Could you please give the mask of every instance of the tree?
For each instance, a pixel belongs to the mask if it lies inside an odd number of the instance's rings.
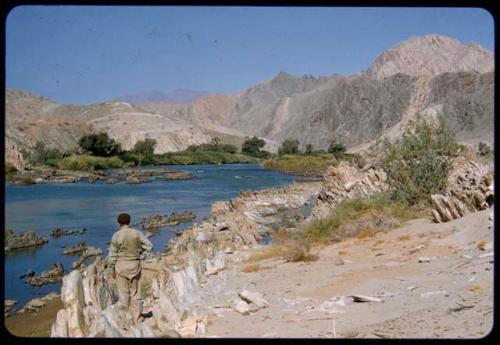
[[[155,147],[157,143],[155,139],[146,138],[146,139],[141,141],[141,140],[137,141],[135,145],[134,144],[133,152],[141,155],[148,156],[152,156],[154,152]]]
[[[53,148],[46,148],[45,144],[41,141],[37,141],[31,152],[26,156],[30,162],[40,164],[46,164],[50,160],[55,160],[63,158],[63,154],[57,149]]]
[[[96,134],[91,134],[82,136],[78,142],[78,144],[82,149],[91,153],[96,156],[107,157],[116,155],[120,154],[122,150],[121,145],[111,138],[109,138],[108,133],[103,132]]]
[[[344,145],[340,143],[336,143],[336,142],[334,139],[329,146],[327,151],[335,156],[335,158],[339,159],[342,158],[346,150],[346,149]]]
[[[313,146],[312,144],[308,144],[306,145],[305,154],[307,155],[311,155],[313,152]]]
[[[256,137],[257,136],[251,137],[253,138],[246,137],[245,140],[242,145],[242,153],[252,156],[256,157],[263,158],[267,157],[269,154],[269,152],[261,150],[265,145],[266,144],[264,140]]]
[[[289,154],[296,154],[300,153],[299,150],[299,142],[298,140],[290,139],[286,139],[282,144],[278,151],[279,156],[280,155]]]

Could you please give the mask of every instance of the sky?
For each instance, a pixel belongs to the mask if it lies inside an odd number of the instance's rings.
[[[336,73],[350,75],[366,70],[381,53],[409,37],[430,34],[447,35],[465,44],[475,41],[488,50],[494,51],[494,20],[487,10],[479,8],[430,8],[294,7],[211,7],[153,6],[24,6],[14,8],[8,15],[6,23],[6,87],[27,91],[67,104],[87,104],[101,102],[142,91],[154,90],[169,92],[178,88],[229,94],[239,92],[258,83],[271,79],[282,70],[295,76],[309,75],[318,76]]]

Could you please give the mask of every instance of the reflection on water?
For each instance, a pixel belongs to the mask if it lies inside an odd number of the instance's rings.
[[[167,215],[173,212],[181,212],[187,209],[191,210],[196,216],[195,222],[199,223],[209,215],[211,203],[216,200],[226,200],[238,196],[239,191],[282,186],[292,180],[291,176],[264,169],[257,165],[235,164],[219,166],[209,165],[187,166],[179,169],[193,174],[193,180],[164,181],[160,180],[149,183],[133,185],[127,184],[81,183],[73,184],[18,186],[7,185],[5,197],[5,228],[11,228],[17,231],[34,230],[48,238],[50,242],[40,247],[17,251],[5,256],[5,298],[18,300],[21,307],[34,296],[61,289],[58,284],[46,285],[40,288],[33,288],[18,278],[32,268],[37,274],[48,269],[53,262],[61,262],[66,270],[69,270],[75,257],[63,255],[63,247],[75,245],[79,240],[83,240],[89,245],[101,248],[107,256],[107,242],[117,229],[116,216],[123,211],[131,214],[133,224],[141,218],[153,214]],[[161,230],[151,238],[155,252],[163,252],[165,243],[175,236],[175,230],[181,230],[191,226],[191,222]],[[86,234],[50,238],[49,233],[56,227],[76,229],[87,228]]]

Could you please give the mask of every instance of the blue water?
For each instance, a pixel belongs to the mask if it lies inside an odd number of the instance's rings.
[[[153,252],[164,252],[165,244],[176,234],[168,229],[184,229],[195,223],[201,223],[205,217],[209,216],[211,203],[217,200],[227,200],[238,196],[241,190],[250,190],[282,186],[292,181],[293,177],[252,164],[233,164],[229,165],[197,165],[172,168],[193,174],[193,179],[173,181],[158,180],[143,184],[128,184],[124,183],[112,184],[96,183],[20,185],[5,185],[5,229],[11,228],[16,231],[34,230],[48,238],[49,242],[45,245],[27,250],[19,250],[5,255],[5,267],[4,274],[5,298],[17,300],[20,307],[36,296],[60,290],[60,284],[50,284],[36,289],[18,278],[30,268],[38,274],[48,269],[53,262],[61,262],[67,273],[78,256],[63,256],[63,246],[71,246],[82,240],[91,245],[102,249],[105,257],[108,251],[106,243],[117,229],[116,216],[123,211],[131,215],[133,223],[146,216],[153,214],[168,215],[172,212],[180,212],[189,209],[196,215],[196,219],[192,222],[161,230],[150,239],[154,246]],[[87,228],[86,234],[52,238],[49,234],[55,227],[76,229]]]

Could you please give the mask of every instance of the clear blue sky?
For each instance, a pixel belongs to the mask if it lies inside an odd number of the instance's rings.
[[[348,75],[365,70],[383,51],[412,36],[428,34],[439,34],[454,37],[463,43],[476,42],[493,52],[494,46],[494,22],[490,14],[481,8],[391,8],[211,7],[20,6],[10,12],[6,22],[6,86],[32,92],[62,103],[84,104],[100,102],[140,91],[157,90],[168,92],[178,88],[184,88],[212,92],[235,93],[255,84],[270,79],[281,70],[297,76],[308,74],[316,76],[337,73]]]

